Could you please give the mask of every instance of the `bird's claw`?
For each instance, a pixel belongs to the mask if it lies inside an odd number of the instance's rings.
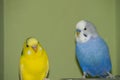
[[[110,78],[115,79],[115,76],[108,72],[108,76],[105,78]]]
[[[86,71],[85,73],[84,71],[83,74],[82,78],[85,79],[87,75]]]

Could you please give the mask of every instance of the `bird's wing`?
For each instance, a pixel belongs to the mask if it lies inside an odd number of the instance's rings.
[[[19,69],[19,79],[22,80],[23,80],[22,76],[23,68],[23,61],[22,54],[20,58]]]
[[[22,65],[20,63],[19,72],[19,80],[22,80]]]
[[[47,61],[47,68],[45,74],[46,78],[48,76],[49,72],[49,63],[48,56],[46,55],[47,59],[46,57]],[[44,51],[45,53],[46,54],[46,51]]]

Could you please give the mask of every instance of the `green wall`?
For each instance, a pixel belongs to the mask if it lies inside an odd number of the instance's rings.
[[[116,31],[117,37],[116,35],[117,41],[117,55],[118,55],[117,59],[118,63],[117,68],[118,74],[120,74],[120,68],[119,70],[120,66],[120,48],[119,50],[120,46],[120,0],[116,0],[116,20],[117,32]]]
[[[3,80],[3,74],[4,62],[3,63],[4,55],[3,57],[4,51],[4,33],[3,35],[4,31],[3,20],[3,0],[0,0],[0,80]]]
[[[50,62],[50,69],[49,78],[52,80],[58,80],[61,78],[70,77],[74,78],[77,77],[81,77],[81,70],[80,72],[79,67],[77,64],[75,56],[75,40],[74,36],[75,26],[78,21],[84,19],[86,19],[94,23],[97,27],[99,33],[105,40],[108,44],[111,53],[110,53],[113,66],[113,67],[112,71],[114,75],[118,73],[118,67],[117,59],[119,54],[115,53],[117,52],[116,45],[117,47],[116,38],[116,4],[115,0],[4,0],[4,80],[18,80],[19,59],[21,52],[24,40],[28,37],[33,36],[37,38],[44,47],[46,50],[48,54]]]

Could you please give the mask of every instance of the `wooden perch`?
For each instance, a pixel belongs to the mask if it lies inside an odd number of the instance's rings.
[[[117,75],[117,77],[116,75],[114,79],[112,78],[85,78],[87,79],[79,78],[62,78],[61,80],[120,80],[120,75]]]

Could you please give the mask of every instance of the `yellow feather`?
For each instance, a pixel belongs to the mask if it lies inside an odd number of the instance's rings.
[[[31,38],[25,42],[24,45],[23,49],[22,53],[23,52],[20,58],[20,72],[21,80],[44,80],[46,78],[49,68],[48,56],[47,56],[46,52],[38,42],[36,39],[32,38]],[[37,52],[34,51],[32,47],[32,46],[36,45],[37,45]],[[26,46],[27,45],[29,46]]]

